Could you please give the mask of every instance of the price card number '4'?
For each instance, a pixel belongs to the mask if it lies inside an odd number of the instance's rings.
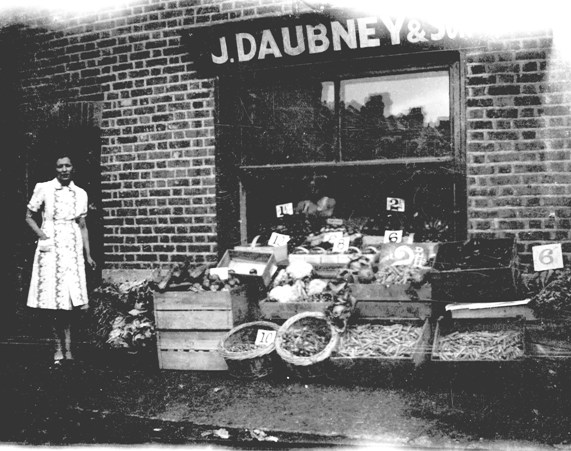
[[[276,331],[274,330],[270,330],[258,329],[256,338],[255,343],[256,346],[267,346],[271,345],[274,341],[276,336]]]
[[[293,203],[289,203],[277,205],[275,206],[276,212],[276,217],[282,217],[286,215],[293,215]]]

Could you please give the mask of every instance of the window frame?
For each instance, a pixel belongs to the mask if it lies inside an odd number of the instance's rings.
[[[454,185],[453,232],[454,239],[463,240],[467,235],[467,199],[465,117],[465,93],[464,56],[462,51],[433,51],[415,54],[345,60],[332,63],[314,64],[286,67],[277,66],[259,71],[245,71],[239,74],[222,76],[218,79],[216,105],[217,109],[216,138],[217,191],[219,235],[219,251],[247,242],[247,193],[242,179],[271,171],[336,171],[344,168],[377,167],[381,170],[388,170],[392,167],[427,167],[448,172]],[[340,102],[340,84],[341,80],[424,72],[428,71],[447,71],[449,76],[449,102],[452,152],[450,156],[432,157],[411,157],[391,159],[363,160],[340,160],[341,115],[339,110]],[[256,165],[242,165],[234,147],[224,139],[223,130],[225,124],[231,123],[224,105],[235,83],[266,83],[278,75],[285,80],[313,78],[334,83],[336,127],[335,147],[337,154],[337,161]]]

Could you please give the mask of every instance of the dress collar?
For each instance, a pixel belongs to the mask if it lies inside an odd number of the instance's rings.
[[[55,178],[51,181],[54,185],[56,190],[60,190],[64,188],[64,187],[57,178]],[[68,188],[75,190],[75,185],[73,181],[70,181]]]

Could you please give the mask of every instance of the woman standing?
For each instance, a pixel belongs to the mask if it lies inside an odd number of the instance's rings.
[[[96,265],[90,254],[89,238],[85,219],[88,206],[87,193],[72,182],[73,167],[71,156],[61,155],[56,160],[56,178],[36,185],[32,196],[27,206],[26,222],[38,236],[27,303],[27,307],[43,309],[49,316],[55,336],[56,344],[54,363],[59,366],[64,359],[73,360],[71,345],[71,315],[74,308],[88,309],[88,301],[85,270],[85,261],[94,269]],[[41,211],[42,215],[41,228],[32,215]]]

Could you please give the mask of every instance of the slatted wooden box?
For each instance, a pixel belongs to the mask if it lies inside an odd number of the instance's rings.
[[[360,320],[389,319],[425,319],[431,317],[433,308],[430,298],[430,286],[424,286],[417,291],[419,299],[414,301],[404,288],[386,287],[376,284],[351,284],[351,291],[357,301],[354,316]],[[297,314],[305,311],[324,312],[328,304],[320,302],[299,302],[283,303],[264,300],[260,302],[260,319],[271,321],[284,321]],[[393,290],[393,297],[386,297],[387,289]]]
[[[328,378],[338,383],[354,383],[378,386],[406,386],[413,379],[420,376],[430,359],[430,345],[432,337],[432,328],[429,319],[401,319],[395,320],[385,319],[381,320],[362,321],[356,324],[371,324],[391,326],[400,324],[404,327],[411,326],[421,328],[420,335],[413,348],[410,356],[360,356],[348,357],[336,352],[332,355],[329,361]],[[343,340],[347,338],[342,335],[338,349],[342,348]]]
[[[527,348],[526,337],[526,324],[523,318],[471,319],[452,319],[441,317],[437,322],[432,346],[431,361],[449,363],[469,362],[476,363],[505,363],[522,361],[525,357]],[[501,338],[507,333],[513,333],[517,339],[517,343],[507,338]],[[445,347],[444,342],[448,338],[457,342]],[[469,335],[469,340],[460,338],[464,334]],[[494,334],[493,339],[485,334]]]
[[[513,301],[518,299],[518,283],[519,277],[517,248],[515,240],[511,238],[474,240],[463,242],[452,242],[444,243],[439,246],[430,276],[432,287],[432,296],[435,300],[453,303],[493,302],[499,299],[506,301]]]
[[[233,328],[235,324],[244,320],[244,313],[247,309],[247,301],[246,292],[242,287],[231,291],[209,292],[196,293],[179,291],[156,293],[154,299],[155,318],[157,331],[157,347],[159,367],[163,369],[184,370],[228,370],[224,359],[217,351],[218,344],[223,335]]]

